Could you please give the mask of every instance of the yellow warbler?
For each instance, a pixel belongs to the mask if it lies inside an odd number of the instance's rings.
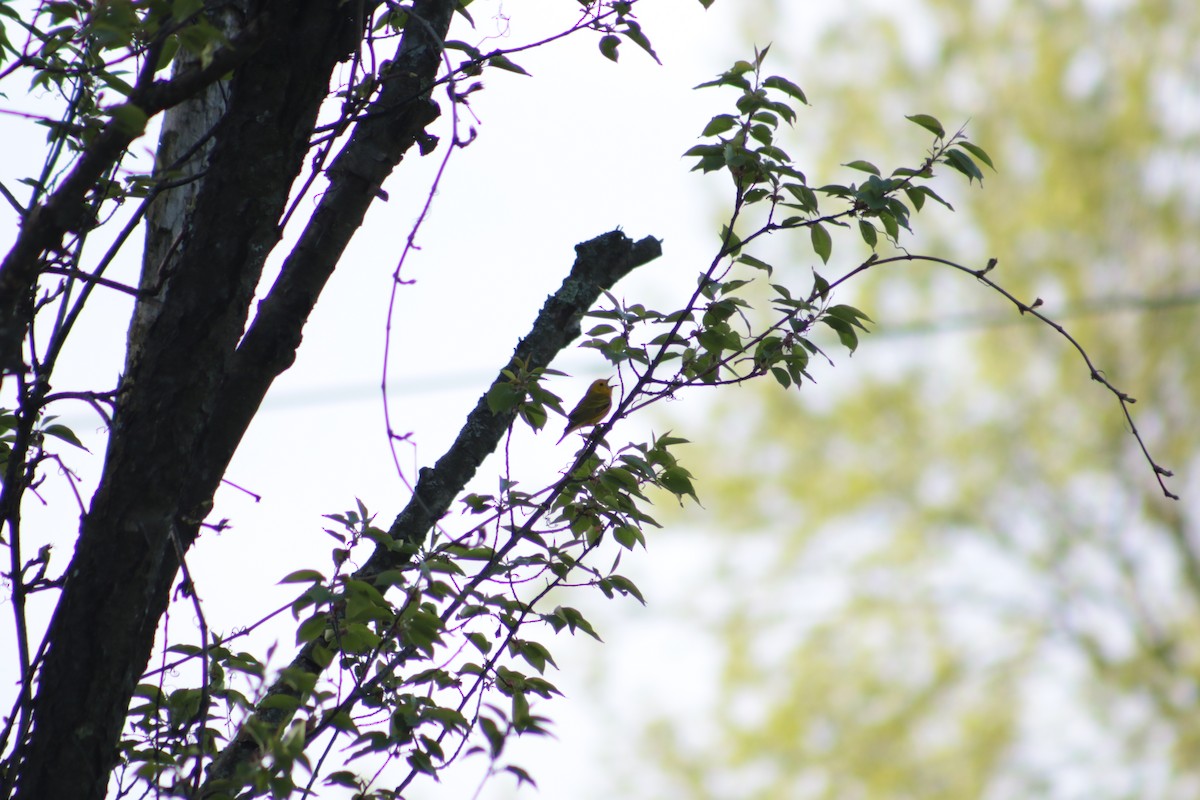
[[[591,385],[583,397],[568,416],[566,429],[556,444],[561,442],[569,433],[586,426],[595,425],[602,421],[611,409],[612,395],[612,389],[607,380],[595,380]]]

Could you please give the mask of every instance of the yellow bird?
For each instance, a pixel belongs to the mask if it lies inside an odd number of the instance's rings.
[[[569,433],[584,427],[597,424],[602,421],[609,412],[612,404],[612,388],[606,379],[593,381],[586,393],[568,416],[566,429],[556,444],[561,442]]]

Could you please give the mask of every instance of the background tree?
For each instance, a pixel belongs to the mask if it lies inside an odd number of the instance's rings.
[[[724,797],[731,785],[754,797],[973,797],[992,796],[1187,797],[1194,796],[1198,529],[1193,503],[1169,503],[1149,484],[1126,479],[1139,453],[1116,418],[1097,419],[1110,399],[1077,389],[1087,381],[1069,347],[1052,344],[1017,316],[996,314],[978,288],[934,270],[877,271],[854,287],[853,302],[879,322],[870,346],[856,354],[854,370],[820,374],[817,394],[741,393],[703,423],[711,449],[691,460],[703,485],[716,487],[698,524],[711,531],[711,565],[679,588],[677,615],[652,623],[674,630],[703,625],[705,643],[719,649],[720,692],[692,714],[671,706],[613,760],[629,766],[623,788],[632,796]],[[886,120],[919,101],[946,120],[965,117],[1002,167],[984,192],[948,192],[957,210],[953,227],[923,226],[918,243],[961,256],[982,250],[999,258],[998,275],[1045,301],[1048,314],[1067,323],[1108,375],[1134,394],[1151,449],[1182,469],[1177,484],[1186,500],[1196,496],[1197,294],[1195,59],[1187,43],[1200,34],[1200,14],[1175,3],[958,5],[934,0],[819,19],[786,3],[745,5],[747,31],[816,29],[811,44],[777,43],[812,96],[838,98],[838,111],[797,129],[795,147],[827,157],[847,146],[883,160],[899,146]],[[718,722],[700,735],[696,724],[709,714]],[[683,436],[694,430],[685,417],[672,426]]]

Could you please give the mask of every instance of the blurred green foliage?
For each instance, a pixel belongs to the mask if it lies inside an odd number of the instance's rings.
[[[669,785],[673,796],[766,798],[1193,797],[1200,783],[1195,751],[1200,735],[1200,526],[1197,521],[1200,300],[1200,59],[1200,7],[1185,2],[962,2],[926,0],[816,13],[806,4],[763,0],[744,4],[748,30],[820,30],[807,45],[779,35],[771,53],[823,111],[803,119],[794,148],[814,155],[814,185],[840,177],[835,159],[850,150],[887,163],[911,145],[904,115],[926,110],[952,126],[963,120],[1000,166],[981,193],[954,180],[945,195],[960,213],[929,216],[911,246],[972,263],[998,257],[997,279],[1069,327],[1107,378],[1138,399],[1133,416],[1156,460],[1177,472],[1170,485],[1183,502],[1165,499],[1111,395],[1100,389],[1069,345],[960,274],[914,264],[875,271],[843,296],[879,323],[852,361],[815,372],[819,386],[786,393],[768,384],[727,397],[705,424],[707,450],[691,457],[709,517],[692,521],[720,530],[713,571],[694,580],[708,602],[718,592],[729,601],[707,632],[722,647],[719,690],[709,715],[717,734],[704,746],[680,722],[650,721],[643,739],[645,760],[628,770],[628,788]],[[796,248],[794,269],[808,270],[812,253]],[[689,436],[686,419],[671,428]]]

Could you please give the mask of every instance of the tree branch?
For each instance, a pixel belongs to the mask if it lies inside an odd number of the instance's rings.
[[[213,430],[206,444],[214,474],[206,476],[206,483],[218,480],[274,379],[293,363],[306,321],[331,274],[384,182],[440,111],[429,95],[441,63],[442,46],[454,11],[454,0],[423,0],[414,5],[412,13],[421,17],[427,24],[407,26],[396,57],[383,79],[383,87],[341,152],[328,168],[329,186],[256,315],[236,353],[217,403]]]
[[[520,340],[512,358],[521,360],[531,369],[544,367],[580,333],[580,321],[601,294],[634,269],[661,256],[661,242],[649,236],[635,243],[617,229],[576,246],[577,258],[570,273],[556,293],[547,299],[528,335]],[[432,468],[422,468],[414,495],[388,531],[393,540],[405,546],[397,550],[379,547],[351,579],[368,581],[385,569],[395,568],[410,559],[431,528],[446,511],[488,455],[494,451],[516,415],[516,410],[492,415],[483,394],[456,440]],[[270,699],[280,696],[298,696],[294,681],[297,674],[319,675],[324,670],[314,658],[315,642],[303,646],[266,694],[256,710],[214,762],[209,771],[205,792],[228,791],[242,769],[262,758],[260,744],[251,731],[259,731],[264,724],[277,731],[291,719],[292,713]],[[507,379],[500,373],[491,385]]]
[[[21,343],[30,320],[22,309],[37,278],[42,254],[59,247],[66,233],[88,227],[88,196],[98,182],[123,156],[133,141],[144,133],[144,128],[132,127],[124,117],[113,116],[58,188],[40,205],[32,209],[22,222],[20,234],[0,265],[0,372],[24,371]],[[234,69],[255,53],[269,28],[266,12],[250,19],[230,45],[217,51],[209,63],[166,80],[139,82],[124,104],[140,109],[148,119],[164,110],[182,102]],[[144,69],[153,70],[149,62]]]

